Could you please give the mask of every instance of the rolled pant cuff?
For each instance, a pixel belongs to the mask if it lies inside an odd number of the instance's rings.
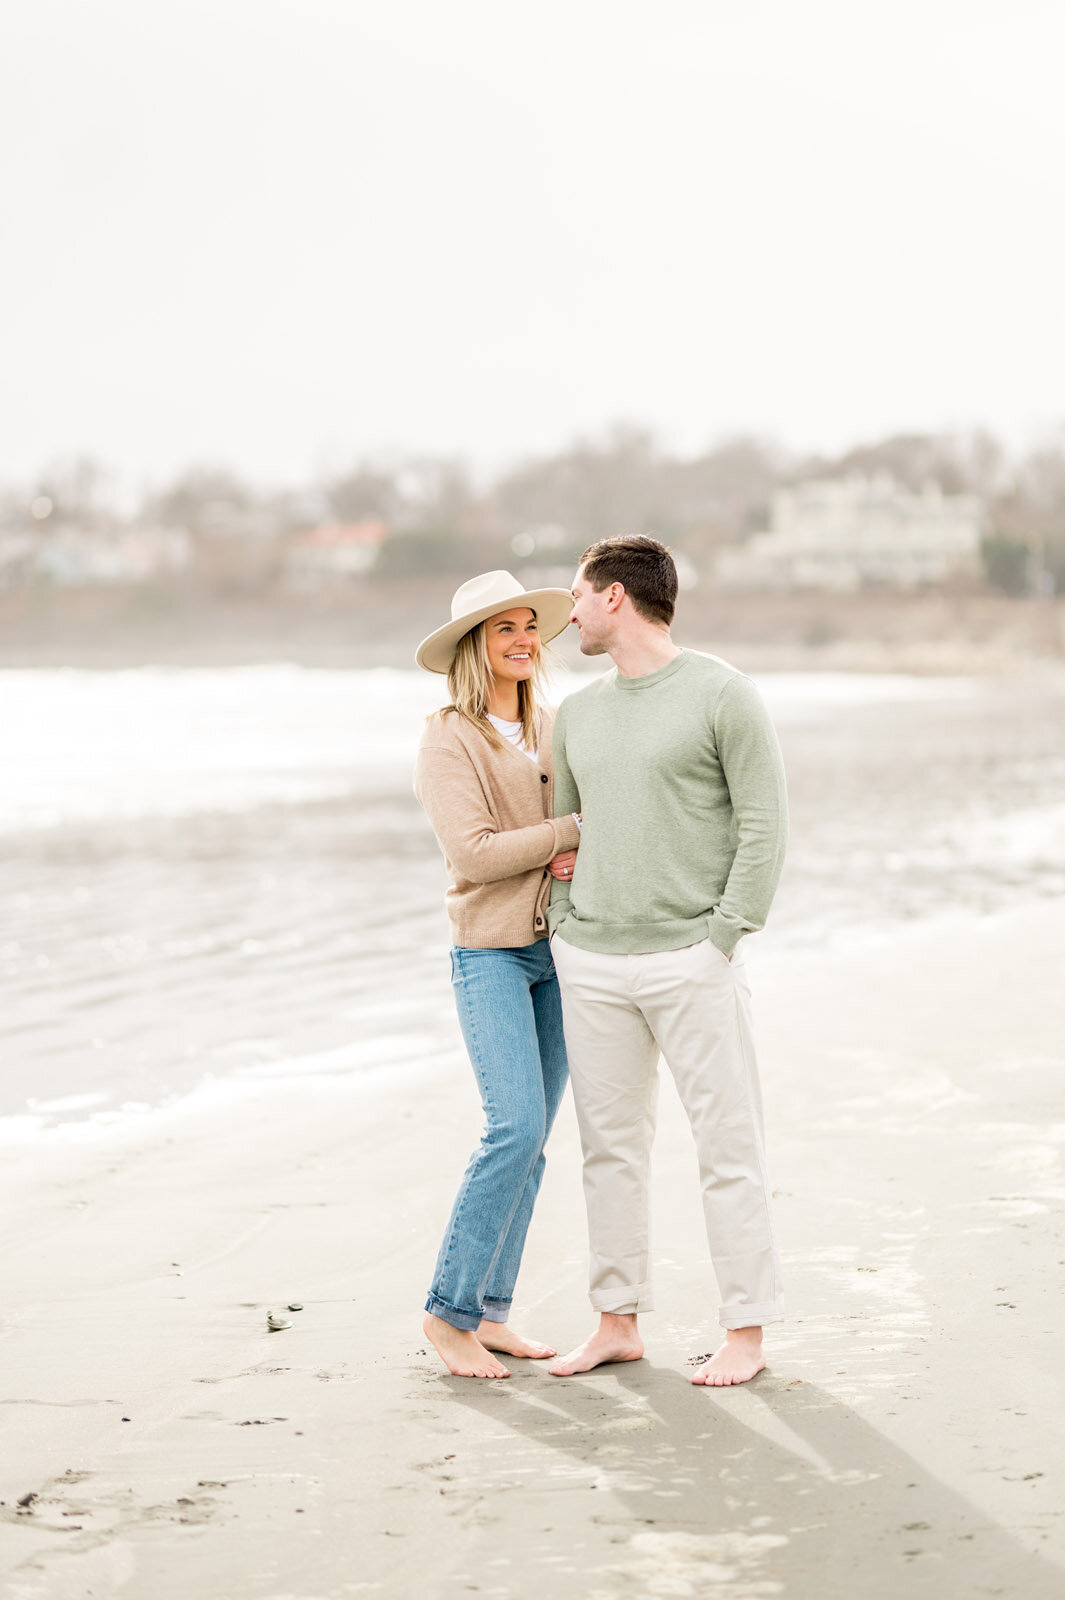
[[[785,1315],[782,1301],[778,1301],[766,1304],[736,1307],[722,1307],[719,1316],[719,1323],[722,1328],[729,1330],[762,1325],[784,1319]]]
[[[590,1300],[593,1309],[601,1314],[626,1315],[654,1310],[652,1286],[649,1282],[637,1285],[605,1290],[590,1290]]]
[[[512,1305],[512,1300],[498,1300],[485,1298],[483,1307],[483,1320],[504,1325],[507,1322]]]
[[[424,1309],[441,1320],[458,1329],[465,1331],[475,1331],[482,1319],[480,1312],[470,1313],[453,1308],[430,1293]]]

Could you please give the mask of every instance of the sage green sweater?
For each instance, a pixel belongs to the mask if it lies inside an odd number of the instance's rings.
[[[624,678],[614,669],[564,700],[556,716],[553,741],[555,814],[582,813],[583,828],[572,883],[553,882],[549,915],[550,929],[570,944],[593,952],[629,954],[677,949],[708,938],[729,956],[743,936],[764,926],[783,865],[787,825],[784,771],[775,732],[759,693],[749,678],[714,656],[685,649],[663,668],[642,678]]]

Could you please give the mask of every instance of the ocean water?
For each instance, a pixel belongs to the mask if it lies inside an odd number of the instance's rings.
[[[97,1127],[210,1085],[298,1072],[320,1076],[429,1067],[454,1030],[447,978],[443,864],[410,789],[410,768],[424,718],[441,700],[442,681],[414,671],[323,672],[284,665],[222,670],[14,671],[0,673],[5,769],[0,792],[0,982],[0,1138]],[[793,819],[788,867],[759,955],[784,960],[790,948],[891,937],[912,920],[961,911],[976,916],[1065,890],[1065,690],[1060,676],[1006,681],[783,673],[759,680],[786,750]],[[559,674],[556,699],[580,680]]]
[[[5,776],[0,795],[0,834],[216,812],[237,813],[267,804],[294,804],[384,789],[409,772],[424,718],[445,700],[442,680],[414,670],[324,671],[277,665],[220,670],[138,669],[108,673],[45,670],[0,672],[0,706],[4,724]],[[973,681],[823,674],[774,674],[761,685],[777,721],[819,719],[850,707],[972,697]],[[586,680],[560,670],[552,681],[555,700]]]
[[[5,780],[0,796],[0,834],[216,812],[233,814],[268,804],[295,804],[345,795],[390,780],[411,756],[422,720],[442,699],[437,683],[421,672],[336,672],[280,665],[223,670],[140,669],[105,673],[74,671],[11,671],[0,674],[0,697],[5,729]]]

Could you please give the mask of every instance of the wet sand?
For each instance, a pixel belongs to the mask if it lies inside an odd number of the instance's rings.
[[[986,918],[927,923],[878,950],[752,953],[792,1319],[772,1336],[770,1370],[734,1394],[692,1388],[689,1365],[716,1336],[691,1152],[673,1092],[666,1092],[655,1163],[659,1309],[646,1319],[647,1359],[568,1381],[519,1361],[509,1382],[483,1386],[444,1375],[417,1336],[417,1308],[460,1153],[475,1135],[477,1109],[453,1031],[444,1027],[431,1072],[402,1068],[213,1089],[94,1139],[12,1154],[5,1168],[3,1341],[8,1445],[0,1463],[0,1572],[11,1600],[97,1595],[323,1600],[349,1595],[534,1597],[547,1589],[559,1600],[714,1594],[737,1600],[766,1596],[1060,1595],[1065,1579],[1062,1263],[1065,1259],[1060,978],[1065,960],[1065,911],[1048,904]],[[584,1240],[572,1115],[564,1109],[530,1243],[519,1300],[522,1326],[565,1347],[585,1331]],[[298,1299],[290,1330],[267,1333],[266,1313]]]

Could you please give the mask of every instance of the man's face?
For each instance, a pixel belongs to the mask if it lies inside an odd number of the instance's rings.
[[[580,637],[580,649],[582,654],[596,656],[607,652],[611,613],[606,609],[611,590],[609,584],[598,594],[585,578],[581,566],[574,579],[572,589],[574,603],[569,622],[577,625]]]

